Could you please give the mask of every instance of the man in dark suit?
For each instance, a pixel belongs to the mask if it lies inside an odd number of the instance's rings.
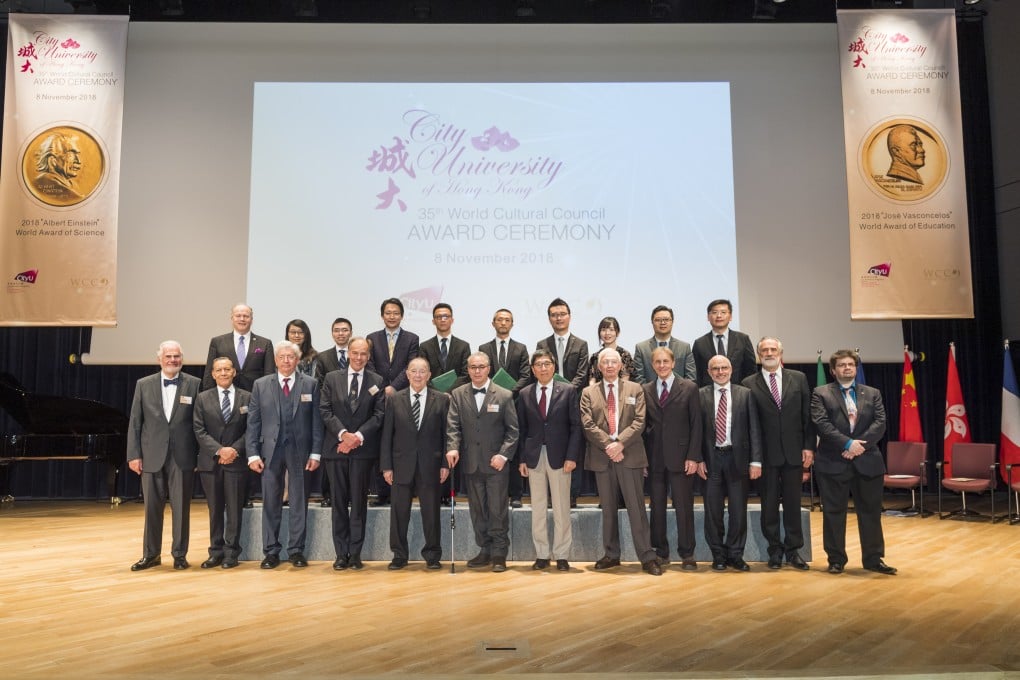
[[[381,440],[380,463],[384,478],[391,487],[390,541],[393,558],[387,568],[398,571],[406,566],[409,558],[408,533],[413,495],[418,495],[424,544],[421,554],[429,570],[441,569],[440,487],[450,474],[445,457],[446,430],[450,396],[427,386],[431,375],[426,359],[419,357],[410,361],[407,371],[410,386],[386,400]]]
[[[380,435],[386,400],[382,377],[365,368],[369,358],[369,343],[363,338],[353,338],[348,345],[349,367],[344,371],[338,370],[328,374],[322,387],[319,405],[325,430],[323,439],[322,458],[333,494],[332,515],[332,533],[336,557],[333,567],[337,571],[349,568],[360,570],[364,567],[361,558],[367,520],[368,494],[372,470],[378,464]]]
[[[643,389],[636,383],[618,378],[623,363],[616,349],[606,348],[599,353],[598,366],[604,379],[584,389],[580,398],[580,418],[587,445],[586,468],[595,472],[602,512],[602,532],[605,554],[594,565],[594,570],[604,570],[619,566],[621,553],[618,516],[618,496],[622,495],[628,513],[635,550],[644,570],[653,575],[661,575],[662,571],[651,542],[649,525],[644,503],[643,484],[643,471],[648,462],[642,439],[646,413]]]
[[[333,349],[320,351],[315,358],[318,365],[316,372],[320,385],[324,382],[325,375],[334,370],[346,370],[349,362],[348,353],[348,347],[352,333],[352,324],[347,318],[337,317],[331,327],[331,333],[334,343]]]
[[[161,369],[159,373],[141,379],[137,382],[130,412],[127,442],[127,461],[130,469],[140,475],[145,508],[142,558],[131,567],[132,571],[144,570],[160,564],[165,503],[168,496],[171,504],[174,569],[181,570],[189,567],[186,557],[189,542],[190,506],[198,447],[193,427],[193,408],[201,383],[199,379],[181,372],[183,357],[180,345],[174,341],[164,341],[157,354]]]
[[[289,539],[287,551],[289,561],[296,567],[308,566],[304,553],[306,532],[307,488],[307,473],[318,468],[321,455],[323,432],[319,403],[319,387],[315,379],[296,371],[301,349],[290,341],[281,341],[275,344],[276,373],[255,380],[250,401],[245,443],[249,468],[262,475],[263,508],[262,513],[264,558],[260,566],[264,569],[272,569],[279,565],[281,546],[279,535],[282,520],[283,486],[286,478],[289,503]]]
[[[857,519],[864,569],[891,576],[897,570],[884,562],[884,538],[881,524],[883,485],[885,466],[878,444],[885,434],[886,419],[883,401],[879,390],[855,382],[860,359],[856,351],[845,349],[833,353],[829,362],[835,381],[814,390],[811,402],[811,416],[819,438],[815,466],[823,510],[823,544],[827,555],[829,573],[843,573],[848,558],[845,549],[846,522],[849,494],[853,495]]]
[[[645,445],[649,460],[648,473],[650,479],[651,541],[661,564],[670,564],[667,530],[667,493],[671,497],[677,526],[677,551],[682,563],[682,570],[696,571],[693,480],[703,459],[702,442],[702,416],[698,389],[694,382],[675,375],[675,359],[668,347],[657,347],[652,353],[652,365],[658,379],[643,385],[647,423],[644,433]]]
[[[468,357],[469,383],[453,390],[448,417],[446,457],[450,468],[455,468],[463,457],[463,478],[466,484],[471,518],[479,553],[467,562],[468,568],[481,568],[491,564],[494,572],[506,572],[506,557],[509,547],[509,512],[507,504],[507,469],[516,452],[518,437],[518,420],[511,392],[493,383],[488,377],[490,368],[488,358],[483,352],[475,352]]]
[[[763,434],[763,474],[759,487],[761,491],[761,528],[768,543],[769,569],[781,569],[784,557],[788,564],[799,570],[808,570],[808,566],[798,552],[804,545],[800,502],[803,470],[812,465],[816,443],[816,436],[810,413],[811,390],[803,373],[782,367],[782,343],[774,337],[766,337],[758,342],[757,351],[763,369],[744,379],[743,385],[750,389]],[[785,536],[780,533],[780,503],[782,503],[782,520]]]
[[[269,339],[255,334],[251,331],[253,316],[252,308],[242,302],[232,308],[231,312],[232,332],[213,337],[210,342],[201,388],[204,390],[212,388],[215,384],[211,374],[213,361],[219,357],[225,357],[230,359],[237,373],[233,382],[238,388],[251,391],[254,381],[263,376],[272,374],[275,370],[273,345]]]
[[[707,368],[714,384],[700,388],[703,429],[703,449],[705,461],[699,466],[699,475],[707,481],[704,497],[705,517],[705,536],[713,555],[712,570],[725,571],[728,566],[739,571],[749,571],[750,567],[743,558],[747,529],[747,502],[749,491],[749,481],[760,477],[762,464],[761,433],[756,410],[749,389],[731,382],[732,367],[727,357],[718,354],[709,360]],[[724,533],[724,499],[728,501],[728,525]]]
[[[200,393],[195,402],[193,424],[199,447],[198,472],[209,510],[210,541],[209,556],[200,566],[205,569],[221,566],[226,569],[236,567],[241,550],[240,539],[241,525],[248,471],[245,453],[245,435],[250,392],[234,387],[233,380],[236,372],[229,358],[221,357],[214,360],[212,372],[217,387]]]
[[[404,307],[400,298],[388,298],[381,303],[380,312],[384,325],[383,329],[370,333],[367,338],[371,344],[370,355],[367,369],[382,376],[386,397],[392,396],[397,390],[405,389],[409,385],[405,370],[410,360],[419,355],[419,339],[417,335],[400,327],[404,314]],[[376,499],[372,502],[372,506],[384,506],[389,503],[390,489],[380,474],[375,474]]]
[[[452,370],[457,376],[454,387],[468,383],[466,364],[468,356],[471,352],[469,344],[463,340],[452,335],[451,329],[454,321],[452,308],[449,304],[441,302],[434,306],[432,313],[433,317],[433,324],[437,331],[437,335],[421,343],[419,347],[419,355],[428,362],[430,371],[433,376],[438,376]]]
[[[630,379],[639,385],[654,380],[656,374],[652,365],[652,352],[658,347],[667,347],[674,355],[674,373],[680,378],[696,381],[696,368],[690,344],[672,336],[674,317],[673,310],[664,304],[654,307],[651,316],[654,336],[636,345],[634,353],[635,373]]]
[[[555,358],[546,350],[538,350],[532,355],[531,368],[537,382],[519,392],[517,405],[520,459],[519,473],[531,480],[532,520],[532,535],[537,558],[532,567],[536,570],[546,569],[554,559],[558,570],[567,572],[572,541],[569,492],[571,476],[581,458],[582,442],[578,396],[573,386],[554,381]],[[547,521],[547,502],[551,495],[555,537],[550,550]]]
[[[731,381],[737,384],[742,384],[743,380],[755,373],[756,369],[755,354],[751,340],[747,335],[729,327],[732,316],[732,303],[724,298],[711,301],[707,308],[708,319],[712,330],[694,341],[693,352],[697,375],[696,383],[702,387],[712,384],[707,368],[710,359],[717,354],[728,357],[733,368]]]

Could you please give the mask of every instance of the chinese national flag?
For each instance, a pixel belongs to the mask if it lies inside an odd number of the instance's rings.
[[[914,374],[909,354],[905,350],[904,357],[900,409],[899,432],[899,441],[908,442],[924,442],[920,419]]]
[[[1002,400],[1000,449],[1000,472],[1004,481],[1009,485],[1010,481],[1006,466],[1020,464],[1020,394],[1008,344],[1007,342],[1004,352],[1004,370]],[[1014,480],[1020,479],[1020,475],[1014,472]]]
[[[972,442],[971,435],[958,372],[955,355],[955,347],[951,342],[950,347],[946,393],[945,433],[944,438],[944,478],[952,477],[951,467],[952,449],[956,442]]]

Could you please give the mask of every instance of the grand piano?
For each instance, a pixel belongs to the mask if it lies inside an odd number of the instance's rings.
[[[0,449],[0,468],[8,473],[0,483],[0,501],[13,502],[10,492],[10,467],[22,461],[62,460],[102,461],[106,463],[107,485],[111,504],[120,504],[120,499],[116,493],[118,475],[126,461],[126,437],[128,429],[128,417],[117,409],[93,400],[67,397],[35,394],[28,392],[12,374],[0,372],[0,406],[22,427],[22,434],[5,434]]]

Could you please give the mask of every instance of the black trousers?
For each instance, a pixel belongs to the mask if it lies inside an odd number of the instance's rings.
[[[800,515],[801,492],[803,471],[801,465],[788,465],[776,466],[764,465],[759,486],[761,493],[761,526],[763,534],[768,542],[768,554],[773,557],[793,554],[805,546]],[[780,518],[780,506],[782,506],[782,515]]]
[[[843,472],[836,474],[827,474],[815,470],[823,507],[823,545],[830,564],[846,565],[848,559],[845,548],[846,521],[850,494],[853,496],[857,517],[863,567],[876,566],[884,557],[884,538],[881,523],[883,488],[883,476],[865,477],[858,474],[852,466],[847,466]]]

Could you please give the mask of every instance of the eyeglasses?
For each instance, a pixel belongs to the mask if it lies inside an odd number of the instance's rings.
[[[489,366],[487,365],[468,365],[468,370],[488,370]]]
[[[434,315],[434,320],[447,320],[452,319],[452,315],[446,314],[442,314],[440,315]]]
[[[560,318],[564,318],[570,316],[569,312],[556,312],[549,314],[549,318],[559,319]]]
[[[553,367],[554,363],[550,361],[541,361],[533,364],[533,367],[538,368],[544,368]]]

